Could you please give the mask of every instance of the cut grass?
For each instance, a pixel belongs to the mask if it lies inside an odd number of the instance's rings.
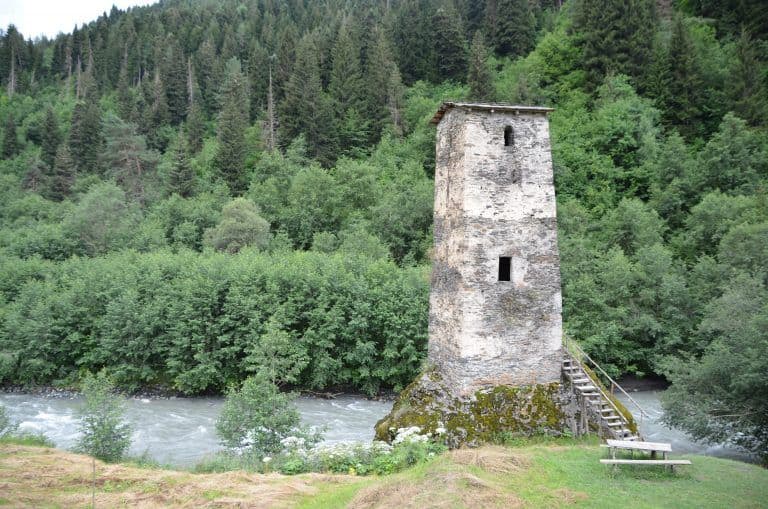
[[[617,472],[598,462],[606,453],[594,443],[571,440],[534,443],[518,447],[490,446],[477,449],[453,451],[395,475],[381,477],[311,474],[292,476],[238,472],[203,474],[97,463],[96,505],[100,507],[298,507],[304,509],[367,508],[514,508],[518,507],[659,508],[764,508],[768,499],[768,471],[754,465],[700,456],[682,456],[692,460],[693,466],[679,468],[673,475],[660,467],[628,466],[619,468]],[[0,507],[77,507],[91,505],[91,458],[47,448],[2,444],[0,450]]]

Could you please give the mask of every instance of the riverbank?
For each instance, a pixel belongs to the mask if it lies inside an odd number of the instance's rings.
[[[672,474],[656,467],[626,468],[615,474],[597,461],[604,453],[595,442],[581,444],[530,445],[517,448],[493,446],[451,452],[399,474],[383,477],[313,474],[290,476],[236,472],[221,474],[193,474],[186,472],[96,462],[95,502],[98,507],[138,506],[145,507],[231,507],[366,508],[497,507],[554,507],[572,505],[594,508],[633,507],[716,508],[759,508],[768,500],[768,470],[744,463],[694,455],[676,456],[691,459],[692,466]],[[61,506],[68,507],[91,505],[92,487],[92,458],[47,448],[0,444],[0,503],[13,507]]]

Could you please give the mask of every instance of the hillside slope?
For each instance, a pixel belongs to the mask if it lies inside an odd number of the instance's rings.
[[[567,446],[487,447],[471,450],[457,450],[397,475],[380,478],[313,474],[290,476],[236,472],[221,474],[200,474],[97,463],[96,500],[97,507],[203,507],[404,508],[469,507],[476,508],[551,507],[572,506],[591,507],[759,508],[768,498],[768,471],[753,465],[701,456],[686,456],[694,462],[692,468],[672,474],[656,469],[627,469],[614,474],[598,462],[601,452],[595,444],[577,445]],[[90,505],[92,465],[89,457],[38,447],[2,445],[0,449],[0,505],[11,507],[69,507]]]

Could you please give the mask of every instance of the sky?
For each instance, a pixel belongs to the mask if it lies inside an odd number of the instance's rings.
[[[158,0],[0,0],[0,28],[5,30],[9,24],[14,24],[26,39],[44,35],[52,37],[61,32],[67,33],[72,31],[75,25],[80,25],[94,20],[114,5],[121,9],[133,6],[153,4]]]

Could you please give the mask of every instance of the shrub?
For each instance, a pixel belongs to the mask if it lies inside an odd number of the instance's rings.
[[[255,375],[246,379],[241,388],[230,389],[215,427],[222,443],[234,452],[253,457],[266,457],[279,453],[284,447],[281,441],[288,436],[295,436],[304,439],[307,444],[317,443],[321,438],[320,434],[300,425],[300,415],[292,403],[293,395],[281,393],[279,389],[269,378],[267,373],[260,371]]]
[[[131,429],[124,419],[125,404],[123,398],[113,393],[114,385],[105,372],[101,371],[95,376],[89,373],[83,381],[81,387],[85,402],[79,413],[81,420],[79,427],[80,436],[75,449],[105,461],[115,462],[121,459],[130,445],[131,439]]]
[[[4,406],[0,404],[0,437],[5,437],[16,431],[17,425],[10,419]]]

